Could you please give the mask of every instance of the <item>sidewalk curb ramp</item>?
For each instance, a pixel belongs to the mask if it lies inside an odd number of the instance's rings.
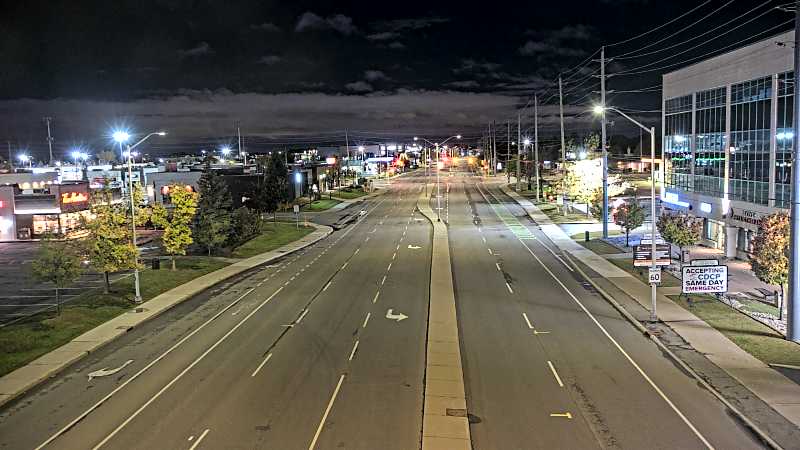
[[[421,191],[417,203],[417,210],[431,222],[433,230],[433,240],[431,260],[430,295],[426,349],[426,358],[424,380],[424,399],[421,444],[421,450],[468,450],[472,449],[467,411],[457,318],[447,228],[444,223],[433,220],[434,213],[428,204],[428,197]]]
[[[316,230],[300,239],[268,252],[245,259],[194,279],[160,294],[128,312],[122,314],[90,330],[22,367],[0,377],[0,407],[16,399],[47,380],[54,377],[77,361],[106,345],[131,330],[205,291],[233,277],[308,247],[327,237],[333,232],[333,228],[321,225],[311,224]]]

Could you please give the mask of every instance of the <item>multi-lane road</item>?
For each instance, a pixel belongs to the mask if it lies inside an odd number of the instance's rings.
[[[53,448],[187,449],[216,448],[309,449],[417,449],[421,441],[431,254],[431,224],[414,209],[425,179],[414,173],[395,180],[386,193],[344,211],[319,215],[318,220],[338,223],[344,214],[360,217],[321,242],[190,300],[120,338],[0,411],[0,449]],[[448,226],[472,446],[476,449],[591,448],[759,448],[759,443],[710,395],[660,353],[658,349],[595,294],[585,289],[571,266],[522,211],[496,188],[462,167],[442,179],[442,218]]]

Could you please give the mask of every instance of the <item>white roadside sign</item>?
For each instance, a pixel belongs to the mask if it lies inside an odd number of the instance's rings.
[[[727,266],[723,265],[717,265],[715,266],[683,266],[682,271],[682,293],[722,293],[727,292],[728,285]]]
[[[649,283],[652,284],[660,284],[661,282],[661,268],[659,267],[650,267],[649,270]]]

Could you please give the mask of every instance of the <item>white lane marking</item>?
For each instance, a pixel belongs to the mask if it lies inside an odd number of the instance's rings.
[[[251,288],[227,306],[210,318],[156,358],[131,377],[90,407],[67,425],[52,435],[35,449],[39,450],[48,445],[79,422],[138,377],[145,372],[162,359],[209,324],[241,301],[246,296],[255,290],[255,288]],[[282,289],[281,287],[276,293]]]
[[[349,262],[350,261],[346,262],[341,266],[341,270],[344,270],[347,266]]]
[[[390,263],[387,268],[386,270],[387,272],[391,270],[392,264],[393,263]]]
[[[491,249],[492,248],[489,248],[487,249],[489,254],[492,255],[493,255],[493,253]]]
[[[387,275],[384,275],[382,279],[381,283],[382,287],[384,285],[387,278]]]
[[[584,312],[601,331],[607,338],[629,362],[641,376],[682,420],[693,432],[700,441],[709,449],[714,448],[687,417],[677,407],[634,360],[610,334],[597,319],[584,305],[543,262],[527,245],[525,242],[520,239],[521,243],[543,268],[562,288]]]
[[[501,270],[499,263],[496,262],[495,264],[498,271],[502,271]]]
[[[358,254],[360,250],[360,248],[357,248],[354,253],[354,255]]]
[[[264,360],[260,363],[252,374],[251,377],[255,377],[265,364],[271,359],[273,353],[269,353]]]
[[[548,365],[559,386],[559,387],[563,388],[565,386],[564,385],[560,377],[551,361],[548,360],[547,363]]]
[[[284,286],[288,286],[290,283],[290,281],[286,281],[284,284]]]
[[[406,231],[404,231],[402,235],[404,238],[406,235]]]
[[[203,432],[194,443],[190,448],[189,450],[195,450],[208,433],[209,433],[210,429],[205,429]]]
[[[380,294],[380,291],[377,291],[372,301],[372,303],[376,303],[378,298]]]
[[[258,283],[257,282],[256,287],[261,287],[263,285],[264,281],[262,281]]]
[[[368,242],[370,240],[370,236],[367,236],[365,240],[365,242]]]
[[[321,420],[314,436],[308,448],[310,450],[314,450],[317,441],[320,435],[327,417],[328,416],[340,389],[345,377],[345,374],[342,374],[339,380],[328,404]]]
[[[399,243],[396,247],[396,250],[399,250],[400,246]]]
[[[366,327],[372,313],[368,312],[362,325],[362,328],[364,328]]]
[[[506,284],[508,291],[512,294],[514,293],[511,287],[508,282],[504,283]]]
[[[484,236],[481,236],[481,238],[484,244],[488,243],[487,242]]]
[[[482,228],[480,227],[478,227],[478,230],[481,234],[482,232]]]
[[[219,339],[183,370],[149,399],[124,421],[119,425],[92,449],[96,450],[103,446],[121,430],[167,390],[180,379],[224,341],[279,293],[283,290],[283,286],[272,294]]]
[[[322,291],[324,292],[325,291],[329,288],[332,283],[332,281],[329,281],[325,286]]]
[[[295,324],[299,324],[306,315],[307,314],[309,310],[307,308],[305,309],[304,309],[298,319],[295,323]]]
[[[392,259],[393,261],[396,257],[397,253],[395,252],[392,257]]]
[[[534,328],[529,319],[526,313],[523,312],[522,315],[529,328],[530,329],[534,329]]]
[[[356,340],[353,347],[349,357],[348,360],[348,361],[352,361],[355,354],[357,350],[359,344],[359,340]]]

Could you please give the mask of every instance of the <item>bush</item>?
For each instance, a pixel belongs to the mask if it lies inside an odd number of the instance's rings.
[[[231,236],[232,241],[229,245],[234,246],[243,243],[260,234],[263,224],[263,220],[259,212],[243,206],[237,209],[233,213],[233,228]]]

